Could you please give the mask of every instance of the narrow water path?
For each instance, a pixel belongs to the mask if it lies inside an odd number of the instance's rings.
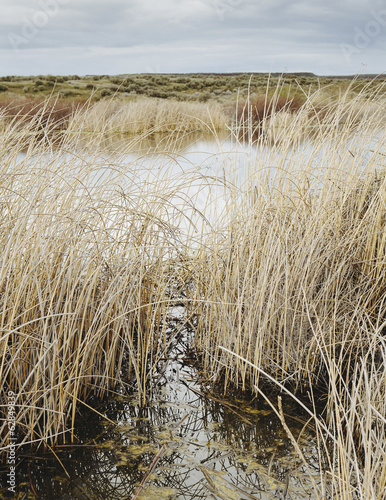
[[[78,445],[55,448],[55,453],[39,451],[32,457],[27,449],[18,452],[19,462],[17,469],[18,498],[101,500],[131,500],[138,491],[138,499],[168,499],[183,500],[206,499],[308,499],[313,497],[309,477],[284,430],[267,403],[236,393],[225,396],[199,383],[199,372],[193,367],[189,354],[181,345],[177,345],[156,377],[158,384],[148,405],[140,409],[137,395],[122,392],[103,404],[94,403],[100,415],[86,411],[75,432]],[[304,421],[298,409],[290,402],[284,402],[283,406],[287,421],[318,483],[319,469],[314,438],[306,432],[301,433]],[[0,498],[6,498],[6,473],[1,469]],[[142,481],[144,486],[140,493],[138,487]],[[114,426],[106,418],[119,423]]]

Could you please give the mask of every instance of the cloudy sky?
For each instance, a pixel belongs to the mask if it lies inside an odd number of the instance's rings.
[[[1,0],[0,35],[0,75],[77,74],[81,75],[90,74],[216,72],[276,72],[309,71],[320,75],[337,74],[380,73],[386,71],[386,0],[60,0]]]

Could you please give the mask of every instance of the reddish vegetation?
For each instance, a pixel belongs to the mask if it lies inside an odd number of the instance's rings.
[[[247,103],[240,103],[237,110],[237,114],[238,120],[245,120],[250,119],[254,123],[258,123],[275,113],[282,111],[287,111],[294,113],[298,111],[304,103],[304,99],[297,96],[292,97],[292,98],[280,96],[269,97],[263,96],[258,96],[260,97],[252,98],[249,102],[249,107]]]
[[[12,120],[14,119],[23,123],[30,122],[34,122],[40,127],[52,126],[61,128],[67,126],[70,116],[80,107],[84,106],[85,100],[51,99],[51,100],[35,98],[26,98],[17,100],[8,99],[0,101],[0,114]]]

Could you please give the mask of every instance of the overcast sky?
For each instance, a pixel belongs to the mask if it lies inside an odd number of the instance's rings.
[[[386,71],[386,0],[95,0],[1,0],[0,33],[0,75],[77,74],[92,74],[215,72],[284,72],[307,71],[321,75],[336,74],[379,73]]]

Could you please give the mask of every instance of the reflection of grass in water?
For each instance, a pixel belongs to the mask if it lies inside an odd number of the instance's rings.
[[[139,398],[130,399],[126,397],[117,403],[115,399],[98,406],[99,415],[92,415],[91,410],[83,411],[84,429],[77,425],[76,440],[88,444],[83,448],[58,447],[54,450],[71,477],[67,480],[61,466],[52,455],[50,462],[42,456],[37,462],[31,462],[31,481],[28,474],[28,463],[24,462],[18,472],[20,481],[25,475],[28,484],[32,483],[40,498],[51,498],[47,492],[51,488],[58,498],[66,492],[75,496],[79,494],[79,487],[91,498],[131,498],[136,485],[141,481],[158,450],[166,443],[167,449],[165,456],[157,464],[156,475],[146,483],[145,498],[149,487],[152,494],[160,487],[160,498],[170,498],[168,488],[173,488],[188,499],[207,498],[208,493],[203,484],[205,478],[199,467],[222,472],[225,479],[242,488],[253,488],[256,493],[260,487],[269,491],[268,484],[280,488],[284,483],[287,470],[293,470],[296,459],[289,442],[278,421],[273,424],[272,413],[264,403],[251,405],[248,399],[223,398],[220,393],[212,395],[227,405],[190,393],[190,398],[182,407],[179,399],[174,400],[173,389],[165,387],[146,408],[138,408]],[[189,412],[189,419],[179,432],[175,431],[176,423]],[[104,414],[119,422],[119,426],[113,426],[103,418]],[[230,408],[236,404],[244,419],[240,419]],[[44,463],[57,472],[50,474],[50,469],[45,470]],[[116,484],[121,484],[120,489],[113,490]],[[287,412],[291,414],[294,410],[288,407]],[[310,448],[310,443],[305,442],[305,446]],[[295,480],[295,472],[291,480]]]

